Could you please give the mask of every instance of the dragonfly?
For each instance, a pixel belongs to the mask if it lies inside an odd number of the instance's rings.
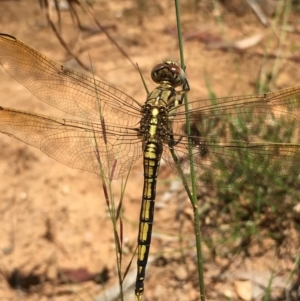
[[[122,177],[139,158],[143,157],[144,177],[138,235],[137,274],[135,288],[136,301],[141,301],[143,297],[147,262],[150,249],[155,203],[157,179],[161,158],[181,177],[187,190],[191,189],[193,179],[199,187],[216,187],[220,183],[229,190],[232,184],[245,182],[244,167],[246,162],[254,172],[252,178],[262,178],[265,173],[276,170],[276,177],[286,177],[300,174],[300,146],[299,141],[300,115],[300,86],[263,94],[199,100],[189,102],[187,111],[183,99],[190,89],[184,70],[175,61],[165,61],[152,68],[151,76],[157,87],[147,95],[145,102],[140,102],[121,91],[96,79],[71,70],[51,60],[26,44],[7,34],[0,34],[0,63],[3,69],[39,99],[64,112],[74,116],[74,119],[60,119],[24,111],[16,110],[0,106],[0,132],[37,148],[52,158],[70,167],[91,172],[110,180]],[[190,126],[185,126],[188,119]]]

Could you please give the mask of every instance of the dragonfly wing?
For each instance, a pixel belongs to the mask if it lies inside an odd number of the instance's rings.
[[[175,144],[173,148],[179,160],[179,167],[174,164],[170,151],[166,149],[163,157],[167,163],[175,169],[181,168],[186,176],[190,176],[190,164],[188,146],[190,141],[192,148],[193,165],[199,186],[211,186],[222,185],[229,186],[240,183],[246,183],[247,179],[260,179],[262,184],[264,176],[268,173],[274,173],[278,179],[300,174],[300,163],[299,159],[300,151],[299,113],[300,109],[300,88],[296,87],[268,94],[254,96],[218,99],[212,101],[192,102],[189,114],[191,135],[188,137],[185,122],[186,114],[181,108],[173,119],[173,138],[169,145]]]
[[[72,168],[85,170],[94,173],[103,175],[108,179],[117,178],[129,170],[130,166],[142,155],[142,148],[140,139],[137,137],[135,129],[119,127],[108,124],[87,123],[75,120],[57,119],[21,111],[13,110],[0,107],[0,132],[9,135],[30,145],[40,149],[49,156],[58,161]]]
[[[201,148],[193,148],[193,164],[197,186],[225,186],[230,187],[250,180],[259,178],[263,184],[263,179],[267,174],[272,173],[277,177],[286,178],[292,176],[298,176],[300,173],[300,163],[298,159],[300,154],[300,146],[298,145],[263,144],[248,143],[243,145],[240,143],[237,144],[233,143],[222,144],[206,141],[205,147]],[[187,180],[189,185],[191,184],[191,172],[189,156],[186,146],[180,145],[175,148],[176,155],[179,159],[179,166]],[[168,149],[165,150],[164,159],[172,168],[176,169],[177,173],[182,176],[177,167],[172,161],[173,159]]]
[[[8,35],[0,34],[0,63],[7,72],[20,83],[30,90],[36,96],[41,100],[63,111],[86,120],[90,119],[94,121],[99,122],[101,116],[107,120],[121,126],[134,126],[140,121],[140,104],[131,97],[120,91],[91,77],[79,73],[63,67],[22,42]]]

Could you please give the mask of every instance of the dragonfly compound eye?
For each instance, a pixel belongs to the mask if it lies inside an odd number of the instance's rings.
[[[174,87],[178,86],[183,85],[184,82],[186,82],[185,74],[183,70],[176,62],[170,61],[164,61],[166,62],[157,65],[152,69],[151,74],[152,79],[155,83],[168,82]]]

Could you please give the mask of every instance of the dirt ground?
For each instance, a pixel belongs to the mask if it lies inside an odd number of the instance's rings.
[[[101,181],[98,176],[87,172],[71,169],[53,160],[40,151],[7,136],[0,135],[0,300],[60,300],[115,300],[111,297],[103,297],[103,293],[109,291],[118,292],[118,286],[113,229],[107,209]],[[184,1],[181,15],[185,43],[185,56],[188,76],[191,88],[190,99],[208,99],[208,82],[217,97],[257,93],[256,83],[262,76],[267,82],[271,73],[275,79],[269,83],[268,89],[273,90],[299,85],[300,73],[300,25],[298,15],[290,15],[284,31],[280,30],[284,18],[279,18],[277,25],[272,17],[271,1],[265,13],[270,23],[265,27],[244,1],[223,1],[216,7],[209,1],[201,1],[197,10],[193,6],[195,1]],[[197,271],[195,265],[196,250],[193,246],[192,209],[176,178],[166,166],[162,165],[158,181],[157,204],[151,253],[153,260],[147,270],[144,300],[199,300]],[[150,77],[150,71],[154,65],[168,58],[179,60],[174,6],[172,1],[93,1],[93,11],[97,19],[108,31],[134,63],[138,64],[150,89],[154,87]],[[265,250],[262,255],[257,244],[252,246],[254,256],[242,259],[235,255],[230,259],[212,258],[204,248],[206,292],[208,300],[251,300],[255,287],[249,279],[261,279],[265,286],[273,271],[279,288],[283,287],[295,262],[279,257],[271,241],[264,241]],[[87,67],[92,62],[95,74],[100,79],[143,102],[146,96],[139,74],[128,61],[103,33],[95,32],[97,28],[88,16],[78,9],[82,23],[88,30],[81,32],[73,24],[68,9],[61,12],[63,34],[72,50]],[[86,73],[60,44],[50,27],[37,1],[0,1],[0,31],[14,36],[52,59],[80,72]],[[143,179],[141,160],[131,170],[123,201],[123,247],[122,270],[124,274],[135,249]],[[0,105],[56,117],[66,117],[64,113],[42,102],[0,68]],[[133,300],[136,265],[134,257],[127,279],[130,284],[125,293],[127,300]],[[120,199],[122,178],[113,182],[112,192],[116,203]],[[299,251],[298,233],[291,232],[295,259]],[[184,218],[178,219],[178,212],[184,210]],[[94,281],[96,273],[101,280],[99,284]],[[228,51],[228,43],[233,46]]]

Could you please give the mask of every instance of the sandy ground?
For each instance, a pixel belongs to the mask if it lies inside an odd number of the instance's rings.
[[[106,205],[101,181],[97,175],[78,170],[73,170],[51,159],[38,150],[1,134],[0,141],[0,300],[92,300],[108,289],[118,285],[113,229]],[[209,1],[201,1],[201,7],[197,12],[190,3],[182,8],[182,21],[184,34],[187,71],[191,87],[190,98],[194,100],[208,98],[207,81],[218,97],[224,96],[256,93],[255,83],[262,75],[276,72],[276,79],[268,88],[275,90],[299,84],[300,74],[299,69],[299,34],[297,30],[286,31],[286,40],[281,46],[279,26],[274,29],[264,27],[246,4],[220,6],[214,11]],[[199,300],[191,219],[192,211],[186,197],[175,184],[176,178],[167,167],[163,166],[159,177],[153,243],[151,253],[156,259],[148,269],[145,290],[145,300]],[[142,5],[137,1],[100,1],[94,4],[95,16],[125,51],[134,63],[138,63],[150,89],[154,87],[150,77],[150,69],[165,58],[179,59],[173,2],[168,0],[161,4],[155,2]],[[73,24],[68,11],[63,11],[62,24],[63,33],[72,49],[88,67],[92,61],[94,72],[99,78],[143,102],[146,96],[139,75],[132,66],[102,33],[91,35],[79,32]],[[11,34],[50,58],[80,72],[84,72],[63,48],[51,30],[37,1],[1,1],[0,32]],[[141,160],[131,170],[123,201],[123,248],[122,271],[125,272],[135,248],[142,187],[142,173]],[[9,107],[57,117],[65,117],[64,113],[40,101],[1,69],[0,82],[1,106]],[[207,257],[205,278],[208,298],[224,300],[229,296],[236,300],[242,299],[237,290],[237,277],[222,278],[220,269],[228,263],[227,259],[218,258],[211,262],[208,250],[203,252]],[[287,276],[294,263],[290,260],[281,261],[270,241],[265,241],[270,248],[268,252],[242,260],[235,256],[229,271],[243,270],[270,273],[276,264],[275,272],[281,272],[281,276]],[[225,42],[236,41],[251,37],[262,38],[252,48],[247,40],[245,49],[227,51]],[[122,178],[113,182],[112,194],[116,202],[120,201]],[[92,21],[82,11],[80,15],[83,25],[96,29]],[[99,274],[104,283],[97,284],[93,281],[80,281],[94,278],[94,274]],[[133,283],[126,293],[127,300],[133,300]],[[289,25],[298,26],[297,19],[291,17]],[[177,213],[183,209],[184,217],[179,219]],[[135,273],[135,258],[130,269]],[[68,281],[58,274],[70,275]],[[183,234],[183,245],[179,242]],[[265,53],[269,54],[263,63]],[[65,283],[74,280],[75,284]],[[218,46],[224,44],[223,49]]]

